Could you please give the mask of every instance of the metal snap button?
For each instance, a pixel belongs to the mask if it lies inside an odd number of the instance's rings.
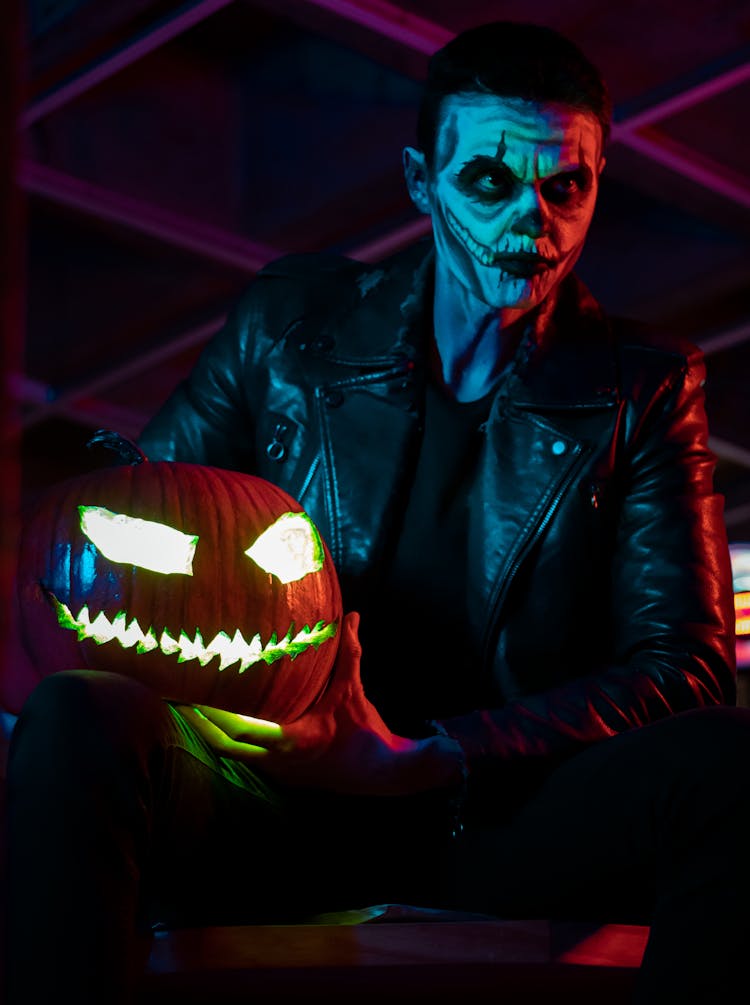
[[[281,441],[275,440],[267,445],[266,449],[266,453],[269,459],[276,462],[280,462],[286,454],[286,449],[284,445]]]
[[[344,394],[337,388],[327,389],[324,395],[325,404],[332,408],[337,408],[344,402]]]
[[[275,428],[271,442],[267,444],[265,452],[269,459],[276,462],[281,462],[286,455],[287,449],[283,439],[288,429],[285,424],[279,423]]]
[[[332,336],[320,336],[313,341],[312,345],[313,351],[321,353],[329,352],[333,349],[335,342]]]

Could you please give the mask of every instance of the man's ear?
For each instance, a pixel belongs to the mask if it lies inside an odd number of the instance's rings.
[[[430,215],[431,211],[431,205],[428,190],[428,181],[425,155],[420,151],[411,147],[405,147],[403,153],[403,161],[405,177],[408,191],[412,201],[419,212]]]

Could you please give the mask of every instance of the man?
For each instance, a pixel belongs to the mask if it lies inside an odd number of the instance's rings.
[[[416,208],[432,217],[434,239],[374,267],[323,255],[284,259],[263,270],[191,374],[144,431],[140,444],[151,458],[188,460],[253,471],[286,488],[314,518],[337,563],[347,610],[334,681],[318,705],[294,724],[264,724],[208,708],[161,710],[130,686],[89,684],[49,678],[29,701],[47,736],[54,716],[116,718],[148,766],[130,772],[130,792],[168,785],[171,794],[129,816],[114,861],[153,881],[162,834],[182,833],[195,897],[208,888],[211,819],[264,845],[300,837],[288,821],[306,821],[305,854],[327,856],[321,884],[308,881],[301,903],[326,908],[326,883],[341,897],[412,900],[512,916],[636,920],[653,926],[637,996],[639,1002],[728,1002],[715,976],[737,972],[748,892],[740,857],[750,838],[748,784],[736,769],[750,750],[750,716],[734,704],[733,619],[729,558],[703,410],[703,364],[694,346],[608,317],[573,274],[594,210],[611,114],[605,85],[581,52],[555,32],[534,25],[494,23],[463,33],[432,58],[416,147],[403,154],[407,183]],[[119,879],[108,888],[121,909],[119,936],[136,915],[143,885]],[[16,773],[32,772],[32,725],[17,740]],[[192,751],[192,763],[156,769],[154,749]],[[110,933],[101,957],[119,968]],[[284,805],[259,823],[257,805]],[[282,876],[278,898],[295,902]]]

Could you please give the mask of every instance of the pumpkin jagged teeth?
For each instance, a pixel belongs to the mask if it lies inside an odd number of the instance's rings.
[[[334,636],[337,630],[337,625],[335,622],[327,624],[323,621],[318,621],[313,629],[306,626],[292,639],[287,648],[287,653],[292,660],[311,645],[317,649],[323,641]]]
[[[50,594],[55,606],[58,622],[61,627],[76,631],[79,641],[89,638],[99,645],[115,639],[126,649],[136,645],[138,654],[159,648],[165,655],[178,655],[178,663],[196,659],[203,667],[218,655],[220,671],[239,662],[238,673],[244,673],[247,668],[260,661],[270,664],[286,655],[293,659],[312,645],[316,650],[322,642],[336,634],[337,624],[318,621],[313,628],[306,624],[295,636],[293,621],[282,639],[274,631],[264,647],[259,633],[248,643],[238,628],[231,640],[227,633],[220,630],[206,647],[198,628],[192,639],[182,630],[177,641],[166,627],[158,636],[152,625],[145,634],[134,617],[128,625],[126,612],[119,611],[111,622],[102,610],[92,623],[88,606],[84,605],[75,618],[66,605]]]
[[[257,633],[252,639],[245,653],[241,658],[238,673],[242,674],[250,666],[258,662],[262,657],[263,649],[261,636]],[[243,638],[238,629],[236,634]]]
[[[78,639],[80,641],[87,637],[87,631],[90,624],[90,618],[87,606],[82,607],[78,614],[77,619],[73,617],[69,609],[64,605],[62,605],[63,611],[58,610],[58,620],[61,625],[76,630]]]
[[[112,627],[116,627],[116,636],[124,648],[130,648],[135,645],[140,648],[144,642],[144,636],[137,619],[133,618],[128,626],[125,612],[120,612],[115,619]]]
[[[178,662],[185,662],[194,659],[199,659],[199,662],[205,654],[205,647],[200,633],[197,629],[193,640],[182,630],[178,640],[180,651],[178,658]]]
[[[114,637],[114,627],[104,613],[100,612],[91,624],[87,628],[87,635],[93,639],[98,644],[103,644]]]
[[[247,645],[241,633],[238,629],[232,639],[223,631],[218,633],[206,647],[207,654],[210,654],[209,659],[217,654],[220,658],[219,670],[222,670],[241,659],[243,654],[247,649]]]
[[[148,632],[137,645],[137,652],[140,654],[151,651],[159,646],[159,644],[152,626]],[[135,618],[133,623],[137,623]]]
[[[171,635],[167,629],[164,629],[159,640],[159,647],[164,654],[169,655],[180,652],[180,645]]]
[[[201,646],[197,656],[199,662],[201,666],[205,666],[213,657],[214,653],[204,646],[202,637],[200,631],[196,629],[194,644],[196,647]]]

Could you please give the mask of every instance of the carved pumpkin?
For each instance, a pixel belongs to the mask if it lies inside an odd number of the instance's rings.
[[[338,579],[330,554],[311,520],[288,494],[265,480],[245,474],[185,463],[148,462],[104,468],[51,489],[23,529],[18,582],[22,639],[39,676],[66,669],[87,668],[119,672],[143,681],[174,702],[204,704],[279,722],[290,722],[306,711],[324,689],[335,657],[342,610]]]

